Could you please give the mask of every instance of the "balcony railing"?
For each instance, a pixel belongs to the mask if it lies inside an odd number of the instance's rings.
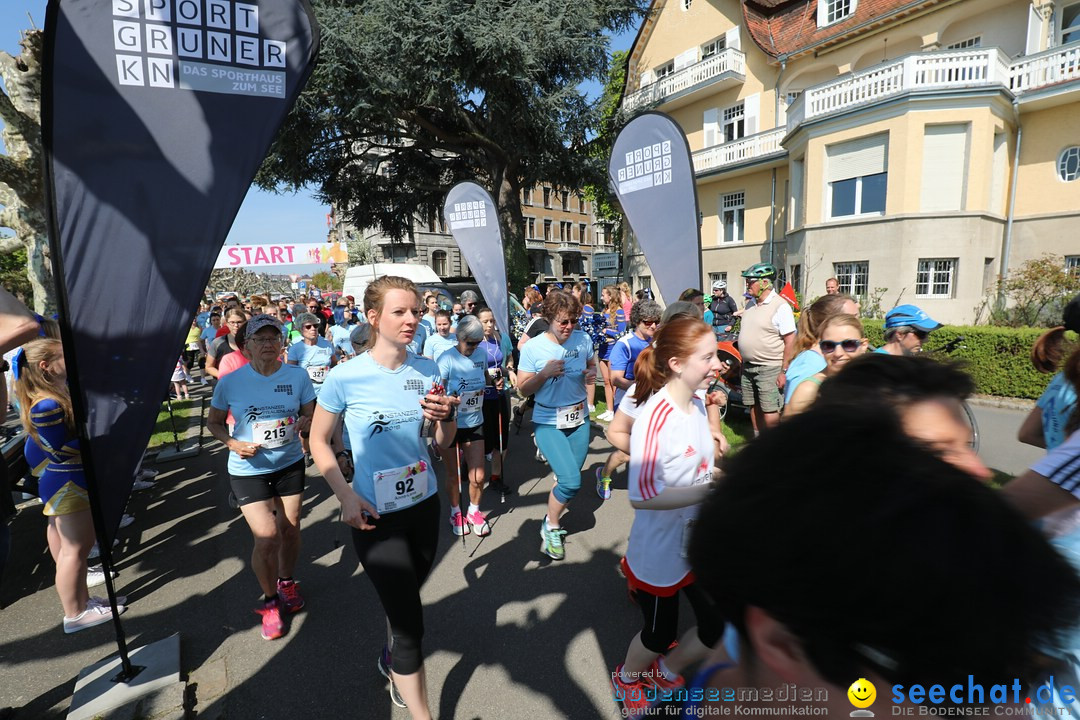
[[[787,108],[787,131],[792,131],[805,121],[873,103],[907,92],[938,89],[958,89],[976,87],[997,87],[1007,89],[1017,95],[1059,83],[1080,79],[1080,41],[1012,61],[998,48],[990,48],[913,54],[809,88]]]
[[[786,128],[780,127],[730,142],[710,147],[693,153],[692,159],[695,173],[700,174],[728,166],[776,154],[786,152],[780,143],[786,133]]]
[[[560,240],[556,250],[560,252],[580,252],[582,248],[580,242],[573,240]]]
[[[539,238],[526,238],[526,249],[546,249],[546,246],[544,240]]]
[[[623,106],[627,112],[659,102],[672,95],[721,77],[726,74],[745,76],[745,55],[740,51],[733,48],[726,48],[715,55],[671,74],[652,83],[629,95],[624,99]]]
[[[1017,94],[1055,84],[1080,78],[1080,41],[1018,59],[1010,66],[1010,89]]]

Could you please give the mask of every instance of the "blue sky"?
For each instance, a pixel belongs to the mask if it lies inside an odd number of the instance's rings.
[[[256,244],[270,242],[318,242],[324,239],[327,231],[326,218],[329,208],[316,201],[310,193],[276,194],[250,189],[227,238],[226,244]],[[44,26],[46,0],[0,0],[0,49],[16,55],[19,51],[20,32],[31,27],[31,17],[34,25],[40,28]],[[619,35],[613,39],[612,49],[629,49],[636,30]],[[584,88],[594,98],[601,86],[591,82]],[[315,271],[314,266],[305,266],[306,270]]]

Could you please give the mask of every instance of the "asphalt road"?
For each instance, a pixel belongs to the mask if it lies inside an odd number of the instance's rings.
[[[1030,465],[1045,454],[1045,450],[1021,443],[1016,439],[1017,431],[1030,410],[998,407],[977,402],[970,403],[979,428],[980,436],[979,455],[987,466],[1015,476],[1027,470]]]

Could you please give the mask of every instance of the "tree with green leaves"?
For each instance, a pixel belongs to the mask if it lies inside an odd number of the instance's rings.
[[[474,179],[489,188],[495,200],[506,249],[508,274],[514,286],[524,283],[527,269],[520,204],[522,188],[544,181],[570,190],[603,181],[604,168],[588,150],[588,141],[596,132],[600,115],[598,104],[589,102],[579,86],[586,80],[604,81],[608,67],[608,33],[625,30],[646,11],[646,0],[582,0],[578,2],[493,0],[428,0],[314,0],[313,5],[323,31],[319,62],[262,168],[256,182],[267,189],[313,186],[321,200],[335,205],[356,228],[378,228],[396,239],[406,237],[413,217],[440,212],[445,193],[459,180]]]
[[[629,118],[621,109],[621,105],[629,56],[629,51],[617,51],[612,54],[609,71],[599,103],[599,122],[597,135],[590,145],[590,153],[604,172],[602,181],[585,186],[585,196],[592,202],[594,213],[598,219],[610,223],[612,228],[612,239],[617,251],[621,254],[623,230],[623,213],[617,198],[612,191],[606,172],[608,162],[616,137]]]
[[[0,50],[0,78],[5,86],[0,90],[0,118],[4,123],[1,138],[8,154],[0,156],[0,225],[14,231],[14,236],[0,238],[0,254],[15,253],[24,263],[24,273],[33,297],[33,307],[40,313],[51,313],[55,308],[55,288],[49,256],[44,169],[44,154],[40,125],[42,32],[38,30],[24,32],[21,43],[22,52],[16,57]],[[13,292],[18,292],[18,284],[7,287]]]

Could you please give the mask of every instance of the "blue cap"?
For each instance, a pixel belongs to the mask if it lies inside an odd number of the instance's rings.
[[[904,326],[910,326],[928,332],[943,326],[931,318],[921,309],[914,305],[906,304],[895,307],[887,312],[885,318],[885,328],[889,329]]]

